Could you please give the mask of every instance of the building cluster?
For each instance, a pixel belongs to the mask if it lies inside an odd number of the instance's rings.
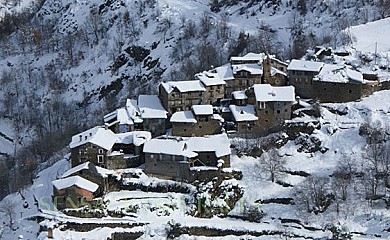
[[[53,181],[53,194],[58,206],[62,208],[70,207],[66,200],[70,196],[75,205],[91,201],[107,190],[107,169],[119,169],[143,166],[146,174],[157,177],[189,182],[200,180],[206,176],[216,176],[230,166],[230,144],[227,134],[231,132],[261,136],[281,129],[285,121],[291,119],[293,106],[296,102],[296,97],[316,99],[325,102],[338,102],[355,100],[371,93],[381,87],[380,81],[366,79],[364,75],[348,66],[301,60],[293,60],[288,64],[268,55],[251,53],[241,57],[232,57],[230,63],[195,75],[195,80],[161,82],[158,87],[158,95],[141,95],[136,99],[128,99],[125,106],[104,116],[104,126],[98,126],[73,136],[70,144],[72,169],[65,173],[60,179]]]

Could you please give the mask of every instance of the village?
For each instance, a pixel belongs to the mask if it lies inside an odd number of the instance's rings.
[[[53,202],[57,209],[77,208],[94,205],[98,207],[96,199],[100,199],[107,192],[120,189],[114,178],[108,176],[126,169],[140,169],[148,176],[188,183],[196,181],[207,181],[215,177],[225,179],[233,176],[230,166],[230,157],[232,153],[230,141],[230,136],[240,136],[246,138],[262,137],[283,130],[286,121],[294,118],[294,111],[300,108],[303,102],[313,104],[320,102],[345,102],[358,100],[377,91],[390,88],[389,80],[383,79],[374,72],[360,72],[351,65],[345,64],[334,64],[331,60],[331,55],[348,56],[348,52],[334,53],[329,49],[319,47],[313,55],[313,59],[284,62],[271,55],[263,53],[250,53],[241,57],[232,57],[228,64],[196,74],[193,80],[161,82],[158,87],[158,95],[139,95],[137,99],[127,99],[126,105],[104,116],[104,125],[97,126],[73,136],[69,145],[71,151],[70,160],[72,168],[64,173],[61,177],[53,182]]]

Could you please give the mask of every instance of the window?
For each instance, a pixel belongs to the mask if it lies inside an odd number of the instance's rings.
[[[172,97],[175,97],[175,94],[171,94]]]
[[[288,109],[285,109],[285,112],[288,112]]]
[[[97,157],[98,163],[104,163],[104,156],[102,155],[98,155]]]
[[[199,126],[199,129],[203,128],[201,127],[203,126]]]
[[[103,149],[99,149],[98,152],[99,154],[103,154]]]
[[[154,159],[154,155],[152,154],[150,154],[150,158],[153,159]]]
[[[259,108],[261,109],[265,109],[265,102],[259,102]]]
[[[277,110],[277,114],[280,114],[281,111],[279,110]]]
[[[350,89],[347,91],[350,93],[352,93],[352,90]]]

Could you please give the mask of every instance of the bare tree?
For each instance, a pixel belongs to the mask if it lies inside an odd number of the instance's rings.
[[[283,176],[285,170],[286,158],[279,156],[278,151],[274,148],[269,151],[265,153],[259,158],[259,163],[258,161],[257,166],[263,171],[270,175],[270,179],[273,183],[278,178]]]
[[[7,219],[9,221],[4,225],[7,227],[12,230],[14,230],[15,218],[15,214],[16,216],[15,210],[16,206],[15,203],[10,200],[6,199],[5,201],[4,199],[0,205],[0,213],[3,213]]]
[[[316,214],[324,212],[328,208],[332,202],[334,198],[331,192],[329,184],[329,178],[327,177],[310,176],[299,185],[295,186],[294,190],[295,202],[299,208],[310,213],[313,212]]]
[[[376,5],[378,9],[379,15],[380,13],[380,18],[384,18],[389,16],[390,14],[390,0],[378,0],[376,4]]]

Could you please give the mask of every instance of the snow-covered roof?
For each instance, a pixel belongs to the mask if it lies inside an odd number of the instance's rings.
[[[200,137],[191,137],[185,140],[188,144],[188,148],[195,152],[207,152],[214,151],[216,156],[216,157],[220,157],[224,156],[229,155],[231,154],[230,143],[229,139],[225,133],[222,134],[212,135]]]
[[[360,72],[350,69],[344,65],[339,65],[325,64],[324,66],[318,75],[313,80],[328,82],[346,83],[350,81],[350,80],[353,81],[362,83],[363,81],[363,76]]]
[[[146,153],[165,154],[180,156],[182,156],[190,158],[196,157],[199,155],[198,154],[189,149],[187,143],[183,141],[181,141],[174,139],[153,139],[145,143],[143,151]]]
[[[133,99],[127,99],[126,104],[126,108],[127,112],[130,117],[134,122],[135,123],[142,123],[143,121],[142,117],[141,119],[141,114],[139,109],[138,106],[137,100]]]
[[[104,149],[109,150],[110,150],[117,140],[117,138],[114,133],[110,130],[98,126],[95,127],[81,133],[74,135],[70,144],[69,145],[70,148],[73,148],[89,143],[96,145]]]
[[[272,67],[271,70],[271,76],[275,76],[276,74],[280,74],[286,76],[287,76],[287,73],[284,72],[276,68]]]
[[[232,94],[233,98],[237,100],[246,99],[248,98],[244,90],[242,91],[236,91],[232,92]]]
[[[113,170],[111,170],[97,166],[95,166],[96,169],[99,174],[104,178],[105,178],[109,175],[111,175],[115,173],[115,171]]]
[[[324,65],[324,63],[322,62],[316,62],[312,61],[300,60],[293,59],[288,66],[287,70],[305,71],[310,72],[319,72]]]
[[[263,73],[263,70],[261,66],[257,64],[239,64],[237,65],[232,65],[233,73],[236,74],[240,71],[247,71],[251,73],[253,75],[259,75]]]
[[[91,192],[95,192],[99,187],[98,185],[90,181],[79,176],[73,176],[65,178],[64,178],[52,181],[52,183],[56,189],[60,190],[74,186],[87,190]]]
[[[133,123],[132,119],[130,117],[127,112],[126,108],[120,108],[104,116],[104,122],[108,122],[116,118],[117,122],[119,122],[119,124],[125,124],[132,125]]]
[[[254,105],[238,106],[234,105],[230,105],[229,108],[232,113],[234,118],[236,122],[245,121],[254,121],[258,120],[258,118],[255,113],[255,109]]]
[[[212,115],[213,113],[213,106],[211,105],[192,105],[192,109],[195,115]]]
[[[257,54],[255,53],[249,53],[241,57],[231,57],[231,61],[257,61],[262,62],[263,60],[266,56],[266,54],[262,53]]]
[[[281,87],[272,86],[269,84],[255,84],[253,87],[255,95],[256,101],[265,102],[291,102],[295,101],[295,91],[293,86],[279,86]]]
[[[142,119],[149,118],[163,118],[163,119],[167,118],[167,112],[162,105],[161,101],[157,95],[139,95],[138,100],[138,107],[140,111]]]
[[[160,84],[163,86],[167,93],[168,93],[172,92],[174,88],[178,89],[179,92],[183,92],[202,91],[206,91],[205,87],[203,85],[200,80],[193,80],[189,81],[174,81],[164,82]]]
[[[227,64],[225,65],[220,66],[216,68],[215,69],[215,70],[218,74],[221,79],[226,80],[230,80],[234,79],[233,73],[232,70],[231,64]]]
[[[87,162],[83,163],[68,170],[62,175],[62,178],[65,178],[69,176],[74,174],[75,173],[80,172],[78,171],[89,169],[89,166],[90,162]]]
[[[197,121],[192,111],[178,111],[173,114],[170,119],[170,122],[179,122],[192,123],[196,123]]]
[[[205,86],[224,85],[227,83],[221,78],[216,70],[211,70],[209,71],[205,71],[201,73],[199,73],[195,75]]]
[[[117,139],[116,143],[127,144],[133,144],[136,146],[140,146],[151,139],[152,137],[150,132],[146,131],[131,131],[133,132],[128,132],[115,134],[115,135],[117,138]]]

